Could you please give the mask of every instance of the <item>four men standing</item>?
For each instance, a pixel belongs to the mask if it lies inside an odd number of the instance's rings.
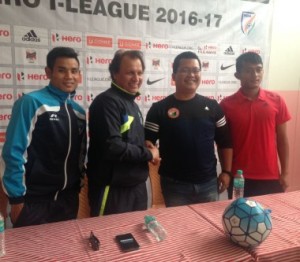
[[[119,213],[147,209],[146,181],[149,173],[148,161],[160,165],[161,186],[167,207],[203,202],[216,201],[219,193],[227,189],[230,184],[232,171],[243,168],[246,179],[245,196],[279,192],[283,192],[287,186],[286,178],[288,171],[288,142],[286,132],[286,122],[291,118],[282,97],[260,88],[263,72],[261,57],[253,53],[247,53],[238,57],[236,65],[237,71],[235,75],[241,82],[241,89],[235,94],[223,100],[220,104],[196,93],[201,81],[201,62],[194,52],[183,52],[174,59],[172,78],[176,86],[175,93],[152,105],[147,115],[144,135],[143,117],[135,101],[142,83],[145,67],[142,52],[134,50],[119,50],[115,54],[109,68],[112,80],[110,88],[96,97],[89,108],[89,142],[87,170],[91,216]],[[25,95],[15,103],[2,154],[3,164],[3,186],[12,206],[11,217],[14,227],[51,222],[75,218],[78,210],[78,196],[80,181],[82,177],[86,147],[85,114],[84,110],[72,101],[80,76],[78,55],[70,48],[59,47],[50,51],[47,57],[46,73],[51,83],[41,90]],[[222,170],[218,177],[216,169],[215,142],[217,146]],[[277,163],[277,152],[281,163],[281,175]],[[155,145],[159,140],[159,150]]]

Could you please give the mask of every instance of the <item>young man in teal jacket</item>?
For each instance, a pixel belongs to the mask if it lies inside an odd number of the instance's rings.
[[[13,107],[11,118],[7,129],[6,138],[1,157],[2,165],[1,171],[3,188],[8,197],[11,208],[11,220],[14,227],[33,225],[59,221],[76,218],[79,205],[79,194],[86,150],[86,117],[84,109],[74,102],[73,98],[80,79],[79,61],[76,53],[73,49],[66,47],[56,47],[47,54],[47,65],[45,72],[50,81],[49,85],[40,90],[34,91],[26,94],[16,101]]]

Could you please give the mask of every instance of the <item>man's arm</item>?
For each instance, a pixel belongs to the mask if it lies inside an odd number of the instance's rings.
[[[145,144],[150,151],[152,155],[153,159],[152,157],[151,163],[155,165],[158,165],[160,163],[161,159],[160,157],[158,148],[154,145],[153,144],[151,141],[147,140],[146,139]]]
[[[279,125],[278,124],[276,128],[277,138],[277,149],[281,168],[280,177],[280,183],[282,184],[284,191],[288,187],[288,183],[287,179],[289,170],[288,171],[289,155],[289,145],[287,133],[287,124],[286,122],[284,123]]]
[[[32,137],[33,127],[32,129],[33,118],[36,117],[35,113],[37,106],[32,100],[30,96],[26,95],[16,101],[13,107],[10,121],[6,133],[6,139],[2,151],[2,160],[4,163],[3,167],[2,180],[4,191],[8,196],[10,204],[19,204],[24,202],[24,196],[26,193],[25,174],[26,152],[30,137]]]
[[[232,160],[233,156],[232,141],[229,126],[225,116],[222,109],[216,101],[216,111],[217,115],[216,130],[215,140],[217,145],[219,158],[222,170],[218,178],[219,192],[221,193],[227,189],[229,185],[232,175],[231,170],[232,172]]]
[[[232,148],[218,148],[218,153],[222,171],[221,172],[218,178],[219,192],[221,193],[227,189],[229,185],[231,178],[232,160],[233,152]]]

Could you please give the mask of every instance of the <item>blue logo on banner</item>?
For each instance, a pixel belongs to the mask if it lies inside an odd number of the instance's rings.
[[[249,35],[250,31],[251,32],[255,25],[255,21],[256,15],[254,12],[244,12],[242,13],[241,22],[241,27],[242,31],[245,35]]]

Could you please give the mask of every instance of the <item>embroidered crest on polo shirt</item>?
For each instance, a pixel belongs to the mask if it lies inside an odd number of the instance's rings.
[[[169,118],[173,118],[173,119],[178,117],[180,114],[178,109],[176,108],[171,108],[168,110],[168,114]]]

